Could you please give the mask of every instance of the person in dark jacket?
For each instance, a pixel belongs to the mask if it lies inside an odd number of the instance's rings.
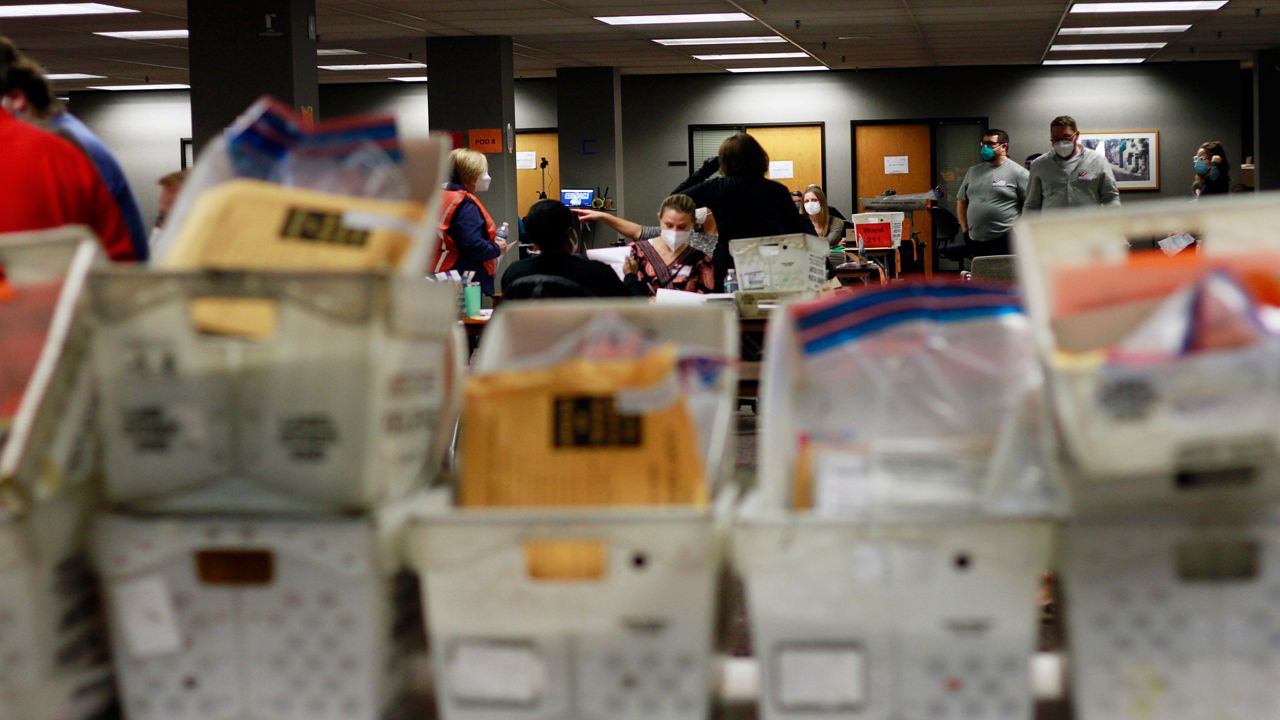
[[[1225,149],[1220,141],[1210,141],[1202,144],[1197,151],[1193,159],[1193,166],[1196,176],[1193,186],[1193,194],[1197,197],[1204,195],[1230,193],[1231,183],[1229,174],[1230,168]]]
[[[716,287],[721,289],[726,272],[733,264],[728,244],[734,239],[797,233],[813,233],[812,225],[805,216],[798,214],[788,189],[781,184],[766,178],[769,164],[768,154],[752,136],[739,132],[723,141],[716,157],[708,159],[704,165],[671,193],[689,195],[698,207],[708,207],[716,219],[719,231],[719,240],[712,256]],[[718,170],[723,175],[713,177]]]
[[[557,200],[541,200],[533,205],[525,218],[525,239],[538,247],[541,253],[514,263],[502,274],[503,301],[541,298],[588,297],[626,297],[628,291],[613,269],[606,264],[578,256],[573,252],[578,240],[577,220],[569,208]]]

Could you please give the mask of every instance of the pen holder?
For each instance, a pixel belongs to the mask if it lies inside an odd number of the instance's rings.
[[[467,283],[463,288],[464,316],[470,318],[478,317],[480,313],[481,299],[481,288],[479,283]]]

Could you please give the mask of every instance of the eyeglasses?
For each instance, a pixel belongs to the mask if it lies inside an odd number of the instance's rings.
[[[980,145],[993,148],[1006,144],[1001,142],[981,141]]]

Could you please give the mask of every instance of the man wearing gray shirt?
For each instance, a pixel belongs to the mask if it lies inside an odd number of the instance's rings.
[[[957,217],[962,231],[966,232],[968,250],[975,256],[1009,254],[1009,231],[1021,213],[1028,191],[1028,170],[1007,157],[1009,138],[1005,130],[989,129],[984,132],[979,151],[983,162],[969,168],[958,192]]]
[[[1031,210],[1075,207],[1120,206],[1119,193],[1111,167],[1102,153],[1083,147],[1079,142],[1079,132],[1074,119],[1066,115],[1055,118],[1051,123],[1051,142],[1054,152],[1043,155],[1031,164],[1028,195],[1025,208]]]

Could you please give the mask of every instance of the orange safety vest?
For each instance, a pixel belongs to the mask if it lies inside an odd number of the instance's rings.
[[[460,255],[455,241],[448,233],[453,217],[464,200],[469,199],[473,201],[481,213],[486,225],[485,230],[488,240],[495,243],[497,229],[492,218],[484,207],[474,195],[464,190],[443,190],[442,196],[440,220],[437,231],[439,245],[436,255],[431,264],[431,272],[437,273],[450,271],[455,266]],[[485,260],[484,266],[489,275],[493,276],[496,270],[497,258]]]

